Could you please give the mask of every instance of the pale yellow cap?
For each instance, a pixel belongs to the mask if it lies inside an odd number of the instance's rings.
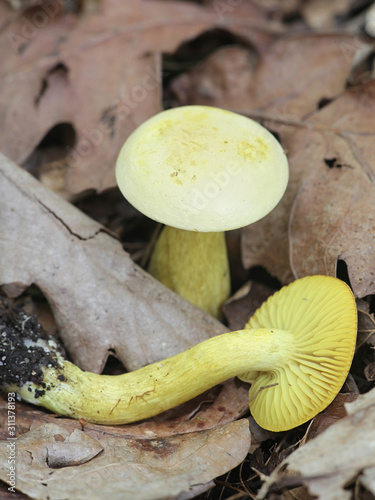
[[[118,157],[116,168],[117,183],[125,198],[141,212],[152,219],[177,228],[207,232],[222,231],[243,227],[264,217],[275,207],[285,192],[288,180],[288,162],[282,147],[272,134],[256,122],[239,114],[208,106],[185,106],[164,111],[147,120],[132,133],[125,143]]]

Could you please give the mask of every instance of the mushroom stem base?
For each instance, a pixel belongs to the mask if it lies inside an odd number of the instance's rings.
[[[59,414],[76,418],[85,418],[88,422],[112,425],[129,423],[151,417],[185,402],[224,381],[251,370],[264,370],[285,363],[293,349],[293,338],[290,333],[282,330],[248,329],[225,334],[211,338],[179,354],[129,373],[117,376],[100,375],[80,370],[77,366],[60,358],[60,367],[43,368],[43,381],[39,386],[29,381],[21,387],[9,387],[8,390],[16,392],[25,400],[45,407]]]

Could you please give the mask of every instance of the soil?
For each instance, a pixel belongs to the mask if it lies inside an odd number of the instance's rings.
[[[7,387],[14,386],[22,387],[26,382],[32,382],[42,388],[35,390],[35,397],[41,396],[46,388],[46,386],[43,381],[43,368],[48,367],[54,367],[58,369],[60,366],[60,349],[54,341],[47,340],[44,332],[36,317],[16,308],[10,308],[4,299],[0,298],[0,336],[1,340],[0,351],[0,387],[6,390]]]

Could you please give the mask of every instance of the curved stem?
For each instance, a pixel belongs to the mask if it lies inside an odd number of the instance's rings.
[[[254,330],[247,329],[229,333],[211,338],[179,354],[167,359],[144,367],[133,372],[117,376],[100,375],[82,371],[72,363],[60,360],[61,368],[44,368],[43,378],[45,385],[37,386],[29,381],[20,388],[14,387],[8,389],[19,393],[26,401],[41,405],[59,414],[79,418],[83,418],[90,422],[104,424],[124,424],[151,417],[191,399],[214,386],[232,377],[251,371],[259,371],[276,369],[289,361],[293,347],[293,336],[287,331],[262,329]]]
[[[150,260],[149,271],[155,278],[187,300],[215,317],[220,317],[220,307],[228,297],[230,292],[230,276],[225,237],[224,232],[214,233],[205,233],[182,230],[167,226],[163,230],[156,244]]]

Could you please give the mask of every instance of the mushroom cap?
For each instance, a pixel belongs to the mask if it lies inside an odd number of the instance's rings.
[[[295,344],[294,352],[281,368],[277,367],[268,372],[250,372],[239,377],[242,381],[253,382],[249,394],[251,414],[260,426],[273,431],[287,430],[306,422],[329,405],[342,387],[350,368],[355,349],[357,329],[357,312],[355,300],[349,287],[342,281],[336,278],[318,275],[302,278],[283,288],[268,299],[255,313],[247,324],[246,328],[276,328],[293,333]]]
[[[195,105],[175,108],[164,111],[147,120],[131,134],[120,151],[116,166],[116,178],[119,187],[126,199],[142,213],[155,220],[176,228],[206,232],[224,231],[245,226],[262,218],[274,208],[284,194],[288,180],[288,165],[286,156],[281,146],[271,133],[254,121],[241,115],[213,107]]]

